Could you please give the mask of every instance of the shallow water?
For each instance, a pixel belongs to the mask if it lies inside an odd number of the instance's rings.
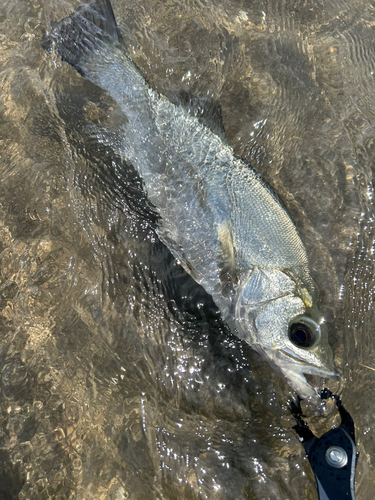
[[[1,348],[0,423],[0,499],[152,499],[317,499],[313,476],[293,429],[286,403],[295,395],[269,365],[228,332],[209,296],[186,274],[154,234],[155,215],[146,201],[138,175],[92,136],[116,114],[116,104],[65,64],[44,54],[39,40],[51,21],[67,16],[78,3],[70,0],[3,0],[0,7],[0,302]],[[131,54],[153,87],[166,94],[184,90],[220,103],[226,138],[237,154],[250,161],[279,194],[291,214],[306,245],[318,292],[320,309],[324,311],[336,362],[343,374],[340,393],[356,424],[359,455],[356,478],[357,499],[372,499],[375,480],[374,398],[375,366],[373,327],[375,220],[372,183],[375,148],[375,66],[374,7],[368,2],[211,1],[113,1],[115,13]],[[332,413],[324,420],[310,416],[310,424],[320,432],[338,422]]]

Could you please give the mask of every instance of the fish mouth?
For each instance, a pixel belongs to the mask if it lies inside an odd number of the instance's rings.
[[[338,381],[340,377],[337,371],[321,368],[308,366],[308,365],[293,363],[279,366],[278,367],[281,372],[287,379],[289,383],[301,398],[321,402],[320,395],[320,391],[323,387],[322,379],[327,379]]]

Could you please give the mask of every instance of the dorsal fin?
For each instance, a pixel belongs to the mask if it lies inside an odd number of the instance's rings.
[[[180,105],[190,113],[193,116],[197,117],[200,122],[211,130],[214,134],[219,136],[221,139],[225,140],[225,133],[223,123],[221,106],[216,100],[210,97],[203,97],[195,95],[189,90],[168,90],[164,93],[173,104]]]

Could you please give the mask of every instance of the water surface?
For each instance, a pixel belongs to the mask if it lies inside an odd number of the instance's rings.
[[[295,432],[286,404],[294,395],[285,382],[262,359],[229,333],[210,297],[184,272],[155,234],[156,215],[148,204],[136,173],[99,140],[101,127],[116,123],[117,105],[68,66],[43,52],[39,41],[50,22],[68,15],[78,3],[70,0],[3,0],[0,7],[0,329],[1,340],[0,431],[0,497],[6,499],[295,499],[317,499],[313,476]],[[356,424],[359,453],[356,490],[358,499],[372,499],[375,480],[374,410],[374,249],[375,227],[372,180],[375,149],[375,41],[373,4],[363,1],[189,1],[113,0],[113,6],[130,53],[154,89],[174,97],[181,90],[206,101],[212,127],[222,128],[236,153],[250,162],[277,191],[293,218],[304,241],[317,287],[320,309],[324,312],[337,365],[343,372],[340,393]],[[322,432],[338,421],[333,413],[323,421],[307,409],[312,427]]]

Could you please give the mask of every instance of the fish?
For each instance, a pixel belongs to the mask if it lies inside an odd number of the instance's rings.
[[[212,297],[226,323],[234,334],[252,347],[278,371],[301,398],[318,401],[318,391],[306,380],[306,375],[338,379],[324,318],[318,308],[315,287],[310,272],[306,249],[291,218],[275,193],[254,168],[236,156],[224,138],[216,134],[183,106],[173,103],[166,97],[152,89],[130,56],[117,24],[110,0],[92,0],[81,5],[65,19],[53,23],[42,39],[42,46],[48,52],[52,52],[76,69],[80,75],[105,91],[118,105],[126,118],[116,131],[115,143],[119,154],[139,172],[148,199],[158,213],[157,234],[180,264]]]

